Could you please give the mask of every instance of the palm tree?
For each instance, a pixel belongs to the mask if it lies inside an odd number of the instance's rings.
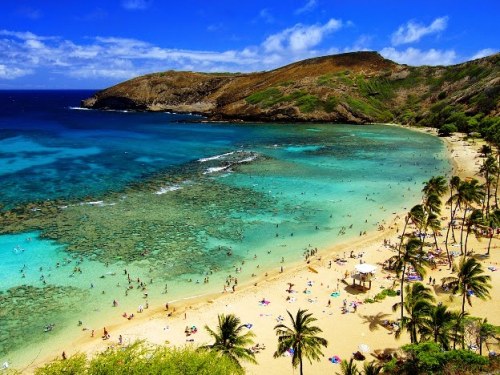
[[[404,320],[404,295],[403,290],[405,279],[405,277],[408,266],[412,266],[419,275],[423,277],[425,276],[425,272],[424,265],[428,265],[428,261],[422,256],[421,247],[421,243],[418,238],[412,237],[407,243],[404,250],[401,254],[399,258],[395,260],[395,264],[394,265],[397,275],[401,277],[400,294],[401,324]]]
[[[450,229],[450,228],[454,227],[450,224],[454,221],[455,217],[455,214],[458,207],[458,205],[453,208],[453,203],[456,198],[454,192],[457,191],[459,186],[461,182],[461,180],[459,176],[452,176],[449,182],[449,185],[450,197],[447,202],[448,205],[449,203],[450,209],[450,221],[446,238],[446,242],[445,243],[447,244],[448,237]],[[454,233],[454,230],[452,230],[452,238],[455,243],[456,241]],[[451,262],[450,264],[450,269],[451,267]]]
[[[229,358],[233,361],[241,368],[240,360],[247,361],[253,363],[257,363],[254,353],[249,349],[245,347],[253,344],[254,333],[249,331],[243,334],[243,330],[247,328],[243,325],[241,325],[240,319],[233,314],[225,315],[221,313],[218,317],[218,325],[216,331],[213,330],[206,325],[205,328],[209,335],[216,341],[211,345],[207,345],[200,348],[216,351]]]
[[[487,256],[488,255],[490,254],[491,242],[495,234],[495,230],[499,227],[500,227],[500,210],[496,209],[489,215],[488,216],[487,223],[489,231],[488,235],[489,237],[487,252]]]
[[[295,317],[288,311],[287,312],[290,318],[292,325],[289,327],[283,324],[277,324],[274,328],[278,337],[278,347],[274,354],[274,358],[278,358],[291,348],[293,350],[292,359],[292,365],[295,369],[299,365],[301,375],[303,374],[303,357],[307,358],[311,364],[313,359],[319,361],[322,355],[321,346],[326,347],[328,344],[327,340],[316,335],[323,331],[318,327],[311,324],[318,319],[312,317],[312,313],[307,313],[307,310],[299,309]]]
[[[483,211],[487,210],[484,212],[489,213],[490,207],[490,199],[491,185],[494,181],[495,177],[497,173],[498,166],[495,159],[492,155],[489,155],[483,162],[481,166],[479,171],[480,175],[484,177],[486,182],[486,193],[485,204],[483,204]]]
[[[460,314],[455,312],[449,311],[447,306],[441,304],[439,305],[435,305],[430,309],[426,318],[422,322],[422,326],[421,330],[422,338],[427,340],[432,338],[434,342],[441,344],[442,348],[449,351],[450,343],[454,336],[453,328],[454,324],[460,319]]]
[[[410,221],[419,228],[420,228],[422,222],[424,218],[425,213],[422,205],[415,205],[410,211],[407,215],[405,219],[405,223],[401,237],[401,239],[398,250],[398,257],[400,257],[402,247],[407,226]]]
[[[483,189],[478,180],[474,179],[470,181],[465,181],[461,182],[458,188],[456,201],[457,203],[464,212],[462,221],[460,242],[461,254],[463,254],[463,230],[465,225],[465,221],[468,208],[473,204],[480,204],[484,193]]]
[[[424,187],[422,191],[426,197],[432,194],[436,195],[440,198],[447,192],[448,188],[446,180],[444,176],[435,176],[430,178],[430,180],[424,183]]]
[[[345,359],[341,361],[340,365],[341,369],[341,371],[340,375],[358,375],[360,374],[359,370],[358,370],[353,358],[352,357],[348,363]],[[338,374],[340,373],[335,373]]]
[[[477,226],[483,224],[483,214],[481,210],[475,208],[469,216],[466,221],[466,235],[464,247],[464,257],[467,253],[467,247],[469,234],[473,226]]]
[[[406,329],[410,334],[411,343],[418,343],[417,333],[421,326],[423,321],[431,309],[432,303],[435,299],[430,289],[419,282],[413,284],[409,284],[405,287],[406,299],[404,302],[403,307],[407,314],[402,322],[402,327],[400,328],[406,327]],[[400,302],[393,305],[393,311],[395,311],[402,306]],[[402,329],[400,329],[397,334],[400,335]]]
[[[437,233],[440,231],[441,227],[441,222],[438,217],[436,213],[432,212],[428,214],[427,221],[427,226],[431,229],[433,234],[436,251],[438,251],[439,247],[437,240]]]
[[[465,301],[467,300],[468,304],[472,307],[471,298],[472,294],[483,300],[489,297],[489,290],[492,286],[489,284],[490,276],[484,274],[481,264],[474,258],[462,258],[458,266],[453,270],[457,272],[457,276],[452,276],[443,278],[443,285],[450,287],[453,294],[458,293],[462,295],[462,300],[461,317],[465,316]],[[460,323],[460,319],[456,326],[456,332],[458,332],[458,328]]]

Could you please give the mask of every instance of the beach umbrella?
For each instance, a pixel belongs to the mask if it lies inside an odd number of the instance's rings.
[[[370,352],[370,349],[368,345],[366,344],[360,344],[358,347],[358,348],[360,352],[364,352],[365,353]]]

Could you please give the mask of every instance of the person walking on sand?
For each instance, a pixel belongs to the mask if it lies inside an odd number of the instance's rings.
[[[62,360],[66,360],[67,359],[65,351],[63,351],[62,354]]]

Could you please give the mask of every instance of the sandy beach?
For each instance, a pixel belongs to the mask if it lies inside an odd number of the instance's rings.
[[[381,223],[383,228],[351,241],[320,250],[312,257],[297,264],[284,264],[282,273],[280,268],[266,275],[257,274],[252,283],[237,286],[235,292],[222,293],[182,302],[169,303],[168,312],[165,306],[151,306],[131,320],[123,318],[123,323],[116,325],[103,324],[92,338],[89,331],[84,331],[67,346],[47,357],[38,359],[25,372],[31,372],[38,366],[60,356],[63,349],[68,356],[81,351],[90,355],[113,345],[118,345],[118,336],[122,336],[124,345],[137,340],[145,340],[154,344],[183,345],[199,345],[211,342],[203,326],[215,327],[218,314],[235,313],[255,334],[255,343],[266,348],[256,353],[257,365],[244,364],[248,374],[274,373],[278,374],[291,373],[290,357],[272,358],[278,342],[273,327],[283,319],[286,325],[289,321],[287,310],[294,315],[299,308],[309,310],[317,320],[316,324],[323,330],[322,336],[328,340],[328,347],[324,350],[325,358],[312,364],[304,361],[304,371],[308,373],[332,372],[339,371],[339,365],[331,363],[328,358],[335,355],[348,360],[361,344],[367,344],[371,351],[365,354],[369,362],[374,358],[369,353],[376,349],[395,348],[410,341],[406,332],[396,341],[393,332],[378,324],[383,320],[397,319],[397,313],[392,313],[392,305],[399,300],[395,297],[387,297],[382,302],[362,303],[367,298],[373,297],[383,289],[399,283],[392,274],[381,269],[383,261],[396,253],[383,243],[398,244],[405,212],[392,213],[391,220]],[[485,301],[473,298],[473,306],[467,308],[471,315],[487,319],[491,323],[500,325],[500,273],[488,270],[489,265],[499,267],[498,237],[492,240],[491,256],[482,261],[483,267],[491,278],[491,300]],[[454,166],[454,173],[462,178],[477,177],[480,142],[473,144],[455,136],[445,140],[447,149]],[[352,278],[346,277],[360,261],[377,266],[376,277],[370,290],[362,292],[352,287]],[[452,273],[445,264],[429,271],[423,283],[428,283],[429,276],[436,280],[437,300],[458,309],[460,304],[459,297],[450,302],[450,296],[439,292],[440,280]],[[469,236],[469,247],[476,254],[485,254],[488,241]],[[442,208],[442,227],[447,225],[449,210]],[[103,326],[110,332],[110,340],[101,340]],[[197,332],[186,336],[185,328],[197,327]],[[349,313],[341,313],[345,301]],[[441,245],[444,241],[444,235],[437,238]],[[288,292],[289,283],[293,284],[293,292]],[[258,303],[264,299],[270,303]],[[124,313],[117,308],[117,314]],[[337,261],[340,257],[346,261]]]

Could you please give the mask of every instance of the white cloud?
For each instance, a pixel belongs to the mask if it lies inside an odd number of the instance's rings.
[[[0,79],[7,79],[9,80],[14,79],[31,74],[32,74],[32,71],[28,69],[22,69],[14,67],[10,67],[2,64],[0,64]]]
[[[430,49],[425,51],[410,47],[405,50],[399,51],[392,47],[386,47],[379,52],[384,57],[399,63],[411,65],[449,65],[457,62],[457,56],[455,50],[442,50]]]
[[[290,50],[294,52],[299,52],[307,50],[318,45],[323,39],[327,35],[341,28],[342,26],[342,21],[334,19],[330,19],[325,25],[306,25],[298,24],[292,27],[270,36],[264,41],[262,45],[266,52],[278,52],[286,50]]]
[[[295,14],[299,15],[300,14],[309,12],[316,8],[317,4],[317,0],[308,0],[306,4],[302,7],[296,10],[295,13]]]
[[[400,26],[396,32],[392,34],[391,40],[393,45],[397,45],[406,44],[419,41],[423,36],[439,32],[445,30],[447,26],[448,17],[441,17],[435,19],[431,24],[427,26],[411,21],[407,22],[407,24]]]
[[[114,82],[144,74],[172,69],[177,70],[188,70],[212,72],[217,71],[247,72],[269,70],[295,61],[318,56],[368,48],[371,40],[370,35],[362,35],[350,47],[333,45],[325,42],[327,36],[344,27],[345,23],[335,18],[323,24],[297,24],[267,37],[261,44],[245,46],[240,49],[221,51],[199,50],[189,50],[166,48],[142,40],[109,36],[100,36],[85,39],[84,42],[77,42],[59,37],[37,35],[31,32],[0,30],[0,80],[10,80],[31,74],[41,73],[45,77],[56,80],[61,76],[67,76],[83,79],[92,78],[99,79],[106,78]],[[421,50],[413,48],[398,50],[390,46],[381,51],[384,56],[398,62],[414,65],[443,65],[455,63],[457,58],[454,50]]]
[[[123,2],[122,0],[122,5],[125,9],[130,10],[143,10],[149,8],[152,2],[151,0],[124,0]]]
[[[498,52],[498,50],[490,48],[488,48],[480,50],[474,54],[471,58],[471,60],[477,59],[488,56],[492,55]]]

